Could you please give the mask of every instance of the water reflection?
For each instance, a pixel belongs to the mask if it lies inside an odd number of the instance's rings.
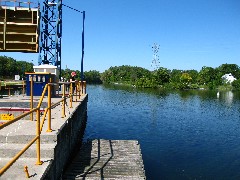
[[[142,93],[147,94],[145,93],[150,94],[156,96],[158,98],[162,98],[168,96],[171,92],[171,91],[164,89],[145,88],[136,88],[129,85],[116,85],[112,84],[110,85],[103,85],[103,88],[109,90],[109,89],[114,90],[121,90],[129,92]]]
[[[239,115],[240,99],[239,92],[234,91],[228,92],[220,92],[219,100],[217,97],[217,91],[198,90],[180,91],[171,91],[152,89],[138,89],[130,87],[112,86],[88,86],[87,92],[89,93],[88,114],[88,123],[86,131],[85,138],[93,139],[97,138],[114,139],[137,139],[140,143],[143,156],[147,179],[239,179],[240,175],[240,161],[238,161],[240,154],[239,145],[240,123]]]
[[[174,94],[180,96],[182,100],[186,100],[190,99],[195,96],[197,96],[202,100],[215,100],[219,98],[220,101],[222,101],[226,103],[226,105],[230,105],[233,103],[234,97],[237,101],[238,100],[240,99],[240,92],[238,91],[233,91],[235,92],[229,91],[223,91],[219,92],[219,97],[217,95],[218,91],[216,90],[170,90],[162,89],[142,88],[135,88],[131,86],[113,85],[104,85],[103,88],[109,90],[109,89],[114,90],[122,90],[122,92],[128,92],[132,93],[133,92],[138,93],[149,94],[154,96],[158,98],[164,98],[170,95],[170,94]]]
[[[234,95],[232,91],[227,91],[225,92],[220,92],[220,96],[223,101],[224,99],[224,101],[227,105],[231,105],[233,102]]]

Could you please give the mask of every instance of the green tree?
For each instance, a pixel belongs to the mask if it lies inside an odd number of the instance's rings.
[[[223,64],[221,65],[217,68],[215,69],[217,69],[219,73],[220,74],[218,75],[222,77],[223,75],[231,73],[235,78],[239,79],[240,77],[240,69],[238,65],[234,64]]]
[[[102,83],[101,79],[101,75],[99,71],[93,70],[88,71],[84,72],[85,78],[85,79],[87,82],[88,83],[96,84],[100,84]]]
[[[166,83],[169,83],[170,81],[170,71],[166,68],[160,67],[159,69],[154,72],[154,75],[157,82],[157,84],[162,85]]]
[[[0,56],[0,77],[3,79],[9,78],[12,79],[14,78],[14,74],[15,75],[25,76],[25,72],[33,72],[33,64],[25,61],[17,61],[14,59],[10,57],[4,56]]]
[[[232,82],[232,86],[235,88],[233,89],[240,90],[240,79],[238,79]]]
[[[206,66],[202,67],[202,68],[199,73],[198,80],[199,84],[208,86],[211,89],[215,88],[220,85],[221,85],[222,81],[221,83],[221,76],[219,74],[218,70],[211,67],[207,67]]]
[[[182,73],[182,74],[180,78],[180,83],[181,81],[180,86],[179,88],[182,89],[189,89],[190,88],[190,84],[192,81],[192,77],[187,73]]]
[[[198,83],[198,78],[199,74],[197,70],[188,70],[184,71],[184,72],[189,74],[191,77],[192,78],[191,83]]]

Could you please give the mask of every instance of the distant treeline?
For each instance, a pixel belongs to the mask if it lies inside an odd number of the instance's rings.
[[[100,83],[114,84],[112,83],[119,84],[130,85],[135,87],[152,88],[157,88],[186,89],[194,89],[201,88],[210,89],[221,88],[240,89],[240,69],[238,65],[234,64],[223,64],[216,68],[208,67],[204,66],[199,72],[196,70],[180,70],[176,69],[170,70],[161,66],[158,70],[151,71],[141,67],[122,65],[124,66],[119,66],[111,67],[107,70],[102,73],[98,71],[94,70],[84,72],[84,79],[87,83],[102,84]],[[17,61],[12,58],[4,56],[0,56],[0,78],[8,78],[12,77],[16,74],[22,75],[26,71],[31,72],[33,71],[32,66],[34,64],[23,61]],[[64,69],[60,72],[64,81],[69,81],[72,70],[77,73],[77,79],[80,80],[81,76],[79,70]],[[229,73],[230,73],[237,79],[232,84],[228,84],[222,80],[222,76]]]
[[[165,88],[178,89],[196,89],[198,88],[213,89],[221,87],[222,88],[231,88],[240,89],[240,69],[238,65],[234,64],[223,64],[216,68],[208,67],[204,66],[199,72],[196,70],[178,70],[176,69],[170,70],[166,68],[162,67],[154,71],[150,71],[146,69],[139,67],[125,66],[111,67],[107,70],[101,74],[101,80],[105,83],[118,83],[129,84],[137,87],[152,88],[161,87]],[[233,85],[228,84],[222,80],[222,76],[229,73],[230,73],[237,79],[231,84]]]
[[[25,72],[33,72],[33,63],[31,63],[24,61],[17,61],[14,59],[10,57],[4,56],[0,56],[0,80],[11,79],[15,78],[14,77],[14,75],[20,75],[21,77],[24,76]]]

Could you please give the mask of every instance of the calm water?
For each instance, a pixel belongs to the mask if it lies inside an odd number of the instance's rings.
[[[125,89],[118,86],[107,87],[101,86],[88,86],[87,91],[89,95],[88,112],[88,122],[85,134],[85,139],[94,139],[98,138],[105,139],[134,139],[140,142],[147,179],[151,180],[162,179],[240,179],[240,94],[236,92],[229,92],[221,93],[218,99],[216,91],[179,91],[171,92],[155,90],[138,90],[130,88]]]

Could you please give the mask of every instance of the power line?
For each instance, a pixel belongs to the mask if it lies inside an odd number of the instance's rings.
[[[69,6],[64,4],[61,4],[64,6],[68,8],[78,12],[83,13],[83,12]]]

